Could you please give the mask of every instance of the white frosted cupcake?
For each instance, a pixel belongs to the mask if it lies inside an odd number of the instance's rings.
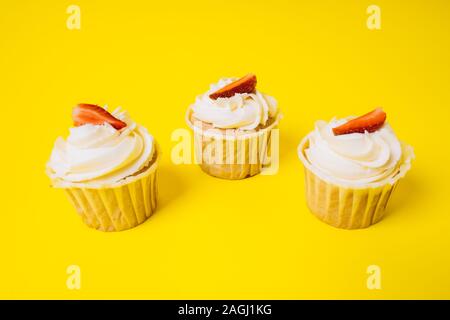
[[[66,140],[60,137],[56,141],[49,161],[47,165],[47,172],[54,187],[63,188],[85,223],[92,228],[104,231],[118,231],[132,228],[145,221],[154,211],[156,207],[156,172],[159,155],[154,139],[147,130],[130,119],[127,113],[118,109],[111,113],[96,105],[80,104],[73,109],[74,128],[70,128],[70,133]]]
[[[196,153],[197,159],[203,171],[213,176],[226,179],[241,179],[255,175],[271,163],[271,147],[272,129],[276,128],[281,117],[275,99],[256,90],[256,76],[250,74],[240,79],[230,78],[221,79],[218,83],[212,84],[207,92],[197,97],[195,103],[189,107],[187,114],[187,123],[194,130],[196,145]]]
[[[322,221],[339,228],[353,229],[367,227],[379,221],[382,217],[392,192],[399,181],[410,168],[412,160],[414,156],[412,148],[399,141],[389,124],[385,123],[386,115],[381,109],[377,109],[372,112],[358,118],[352,117],[338,120],[334,119],[330,122],[320,121],[316,122],[315,129],[303,139],[299,147],[299,156],[305,168],[306,178],[306,195],[308,207]]]

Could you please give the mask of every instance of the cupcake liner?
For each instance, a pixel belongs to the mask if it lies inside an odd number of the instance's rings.
[[[399,168],[395,174],[385,180],[360,186],[345,185],[341,183],[337,183],[330,178],[325,176],[314,169],[304,155],[304,151],[308,146],[308,136],[300,143],[299,154],[305,168],[306,202],[311,212],[318,218],[324,222],[337,228],[350,229],[355,229],[366,228],[376,223],[382,219],[389,200],[400,180],[406,173],[410,169],[411,161],[414,157],[412,148],[402,143],[402,154],[403,154]]]
[[[256,175],[262,172],[264,168],[269,166],[273,158],[271,154],[272,135],[272,129],[277,128],[279,120],[281,116],[279,115],[270,126],[251,133],[241,133],[234,135],[227,135],[215,130],[202,130],[193,125],[189,119],[186,120],[194,132],[195,149],[196,161],[204,172],[212,176],[220,178],[233,180],[242,179]]]
[[[77,183],[70,183],[59,181],[54,181],[53,186],[64,189],[70,200],[86,225],[97,230],[110,232],[113,231],[121,231],[133,228],[147,220],[152,215],[156,208],[157,202],[157,166],[160,154],[157,150],[157,158],[146,170],[137,175],[129,177],[115,184],[97,186],[89,184]]]

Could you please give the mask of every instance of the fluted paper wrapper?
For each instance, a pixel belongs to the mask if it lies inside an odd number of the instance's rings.
[[[277,128],[281,115],[279,115],[270,126],[259,130],[253,133],[243,134],[233,136],[217,133],[211,134],[209,130],[204,131],[200,130],[191,123],[189,119],[187,121],[189,125],[194,132],[196,159],[203,171],[212,176],[224,179],[234,180],[247,178],[261,173],[264,168],[270,166],[273,157],[271,154],[275,150],[271,150],[272,140],[274,135],[272,130]]]
[[[142,223],[152,215],[156,208],[157,200],[157,185],[156,181],[157,165],[157,160],[143,172],[135,176],[129,177],[120,182],[110,186],[91,186],[87,184],[78,185],[74,183],[58,183],[54,182],[54,186],[58,188],[63,188],[68,195],[70,200],[86,225],[97,230],[110,232],[113,231],[123,231],[137,226]]]
[[[304,151],[307,147],[307,138],[301,143],[299,153],[305,168],[306,198],[307,204],[311,212],[318,218],[324,222],[337,228],[350,229],[355,229],[366,228],[378,222],[383,218],[387,204],[400,180],[410,168],[412,160],[414,156],[412,148],[402,144],[402,149],[403,153],[400,166],[397,172],[390,178],[380,182],[369,184],[366,186],[354,186],[344,185],[329,181],[329,179],[322,177],[313,169],[304,155]]]

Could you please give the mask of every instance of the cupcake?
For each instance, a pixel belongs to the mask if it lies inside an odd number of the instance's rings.
[[[386,113],[379,108],[358,118],[352,117],[338,120],[334,119],[330,122],[320,121],[316,122],[315,129],[304,138],[299,146],[298,152],[305,169],[306,191],[307,204],[311,212],[324,222],[338,228],[352,229],[365,228],[377,222],[382,218],[391,195],[400,180],[410,168],[413,157],[413,148],[399,141],[391,127],[386,121]]]
[[[99,106],[88,104],[80,104],[73,109],[74,128],[70,128],[70,133],[66,140],[60,137],[56,141],[47,166],[47,173],[51,180],[52,186],[64,189],[84,222],[90,227],[103,231],[119,231],[132,228],[144,222],[155,211],[157,190],[156,179],[156,171],[160,154],[153,138],[145,128],[132,121],[127,114],[119,108],[111,113]]]
[[[277,146],[278,131],[275,136],[273,131],[277,126],[280,119],[280,115],[275,99],[256,90],[257,76],[251,74],[239,79],[229,78],[221,79],[218,83],[211,85],[207,92],[197,97],[195,103],[188,108],[186,119],[188,124],[194,131],[196,159],[203,171],[213,176],[225,179],[241,179],[255,175],[261,172],[263,168],[269,167],[276,155],[272,156],[271,151],[275,154],[278,150],[273,150],[272,145]]]

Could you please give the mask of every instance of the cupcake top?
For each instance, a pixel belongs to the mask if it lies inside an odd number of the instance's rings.
[[[57,138],[50,159],[47,164],[48,172],[51,178],[73,183],[79,183],[112,184],[135,174],[150,164],[155,152],[153,137],[149,134],[145,128],[132,121],[126,112],[118,108],[111,113],[98,106],[87,104],[80,104],[73,109],[74,127],[69,129],[69,135],[65,141],[62,137]]]
[[[238,129],[243,131],[254,130],[266,126],[270,120],[276,117],[278,112],[277,103],[274,98],[256,90],[256,76],[251,74],[240,79],[230,78],[221,79],[217,84],[212,84],[207,92],[197,97],[195,102],[191,107],[193,118],[209,124],[214,128],[221,129]]]
[[[309,145],[305,150],[298,150],[305,153],[306,159],[315,171],[318,171],[322,175],[340,183],[354,185],[364,185],[384,181],[396,175],[402,163],[403,151],[402,146],[389,124],[385,123],[386,115],[381,109],[377,109],[359,118],[352,117],[341,119],[334,119],[329,122],[317,121],[315,125],[315,130],[308,135]]]

